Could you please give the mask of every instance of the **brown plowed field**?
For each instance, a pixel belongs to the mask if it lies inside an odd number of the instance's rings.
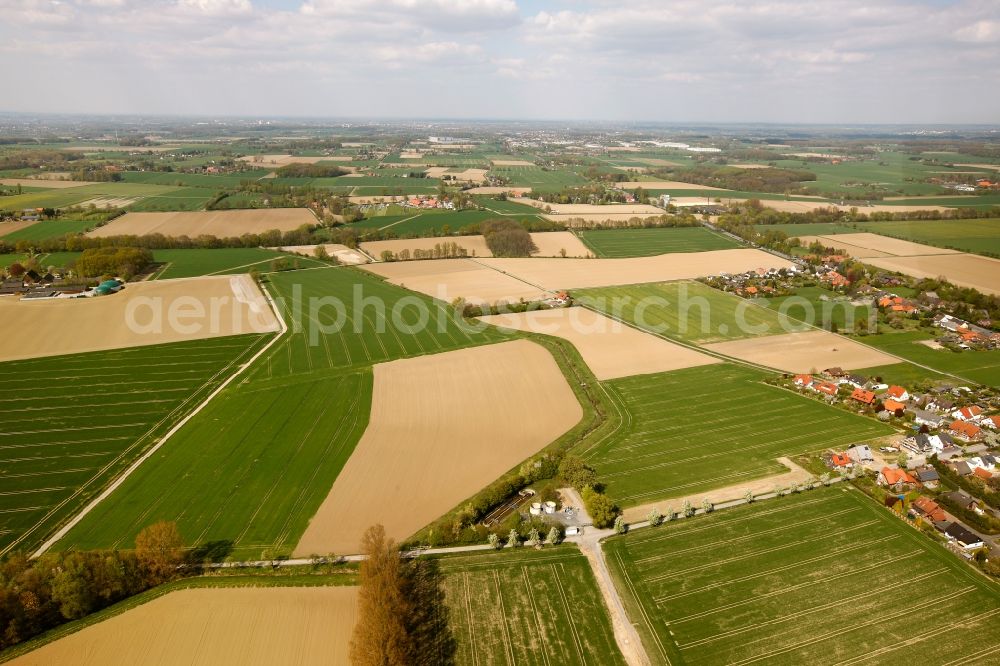
[[[147,235],[156,233],[171,237],[209,235],[220,238],[237,237],[248,233],[257,234],[276,229],[283,232],[295,230],[303,225],[315,225],[318,221],[310,210],[303,208],[227,210],[220,211],[128,213],[88,233],[88,237],[103,237],[123,235]]]

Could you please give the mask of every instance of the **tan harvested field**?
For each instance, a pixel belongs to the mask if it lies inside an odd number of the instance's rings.
[[[9,234],[34,225],[39,223],[39,221],[7,221],[3,222],[0,222],[0,237],[2,237]]]
[[[432,166],[425,169],[424,173],[430,178],[439,178],[450,169],[446,166]]]
[[[383,251],[387,250],[397,253],[403,250],[433,250],[435,245],[453,243],[467,250],[470,257],[493,257],[492,253],[481,235],[453,236],[362,242],[361,247],[371,256],[378,258]],[[533,256],[544,257],[560,257],[560,250],[565,249],[568,257],[587,257],[592,253],[576,236],[569,232],[538,232],[530,234],[539,251]]]
[[[531,301],[545,299],[551,295],[540,289],[468,259],[442,259],[368,264],[364,269],[386,278],[390,282],[447,302],[461,296],[471,303],[495,303],[499,301],[515,302],[522,298]],[[544,259],[530,259],[527,261],[557,261]],[[574,261],[569,258],[558,261]]]
[[[529,234],[538,249],[537,253],[532,256],[539,257],[561,257],[561,250],[566,250],[566,256],[572,258],[580,258],[592,256],[592,252],[583,243],[578,237],[570,232],[564,231],[560,232],[538,232]]]
[[[976,168],[985,169],[1000,170],[1000,164],[974,163],[962,163],[958,164],[955,164],[955,166],[964,167],[972,167]]]
[[[549,203],[525,197],[517,197],[509,199],[514,202],[532,206],[542,210],[549,208],[554,215],[602,215],[606,214],[657,215],[663,214],[663,210],[655,206],[644,204],[611,204],[605,205],[583,204],[565,204]]]
[[[31,331],[30,335],[6,335],[0,338],[0,361],[34,358],[219,337],[238,334],[274,332],[280,328],[271,309],[252,279],[248,275],[189,278],[133,283],[117,294],[88,298],[29,300],[0,299],[0,318],[6,331]]]
[[[194,237],[205,234],[223,238],[240,236],[247,233],[258,234],[271,230],[292,231],[303,225],[317,225],[317,219],[308,208],[285,208],[184,212],[156,212],[128,213],[88,233],[88,237],[104,237],[120,235],[138,235],[161,234],[174,237],[185,236]]]
[[[895,256],[888,253],[855,245],[838,240],[837,236],[823,236],[806,235],[798,237],[803,246],[808,246],[815,242],[821,242],[824,246],[832,248],[837,251],[855,258],[865,258]]]
[[[731,164],[727,166],[738,168],[745,169],[765,169],[772,168],[770,165],[749,163],[750,164]]]
[[[329,255],[337,258],[341,264],[356,265],[368,263],[369,259],[362,253],[356,250],[341,244],[324,244],[323,246]],[[274,249],[309,257],[314,257],[315,250],[320,245],[305,245],[301,246],[290,246],[275,248]]]
[[[465,193],[472,195],[491,195],[500,194],[505,192],[513,194],[516,198],[524,194],[532,191],[532,187],[503,187],[481,186],[465,190]]]
[[[367,429],[296,548],[294,553],[357,553],[361,535],[371,524],[382,523],[391,537],[404,540],[532,454],[538,452],[576,424],[582,417],[582,409],[554,359],[544,347],[524,339],[385,363],[375,365],[371,415]]]
[[[835,208],[844,212],[849,212],[853,206],[843,206],[824,201],[811,202],[807,201],[760,200],[764,206],[785,212],[808,212],[823,208]],[[876,212],[894,212],[899,213],[921,211],[946,211],[951,209],[943,206],[914,206],[880,205],[876,204],[871,206],[855,207],[861,213],[868,214]],[[724,202],[734,202],[745,201],[745,199],[732,199],[726,198]]]
[[[806,152],[792,152],[784,154],[786,155],[805,158],[812,158],[835,159],[843,159],[845,156],[834,154]]]
[[[496,166],[534,166],[534,163],[530,161],[512,159],[514,160],[491,160],[491,163]]]
[[[676,181],[626,181],[615,183],[614,186],[619,189],[635,189],[640,187],[647,190],[652,189],[658,190],[663,189],[696,190],[711,190],[722,191],[721,188],[707,186],[691,183]]]
[[[960,252],[888,237],[872,233],[865,232],[861,233],[838,234],[827,236],[804,236],[799,238],[811,242],[817,239],[821,242],[838,247],[842,246],[854,256],[860,258],[874,256],[916,256],[931,255],[960,254]],[[865,252],[874,252],[874,254],[865,254]],[[854,254],[856,249],[859,254]]]
[[[897,358],[839,335],[826,331],[812,330],[808,331],[716,343],[704,345],[705,348],[722,354],[791,373],[817,372],[829,367],[840,367],[847,370],[887,365],[899,362]]]
[[[176,666],[218,666],[327,665],[345,666],[349,664],[349,643],[357,615],[357,587],[283,587],[204,588],[175,591],[48,644],[8,663],[17,666]]]
[[[923,256],[893,257],[867,259],[866,263],[888,270],[897,271],[918,278],[933,278],[944,276],[955,285],[974,288],[988,294],[1000,295],[1000,260],[970,254],[958,253]]]
[[[676,253],[647,257],[612,259],[519,259],[491,258],[481,259],[479,263],[507,273],[527,282],[551,290],[635,284],[684,279],[728,273],[737,273],[759,268],[787,268],[793,264],[770,254],[756,249],[730,249],[691,253]]]
[[[46,179],[42,178],[1,178],[0,185],[9,186],[15,186],[20,185],[26,187],[32,187],[52,189],[61,189],[77,187],[96,184],[95,182]]]
[[[614,379],[627,376],[656,373],[721,362],[714,358],[641,331],[582,307],[572,307],[480,317],[482,320],[501,327],[555,336],[568,340],[575,346],[598,380]]]

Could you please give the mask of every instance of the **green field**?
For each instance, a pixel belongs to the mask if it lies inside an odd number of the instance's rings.
[[[81,204],[93,199],[122,198],[141,200],[150,197],[164,196],[180,189],[176,187],[136,183],[107,182],[70,188],[56,189],[4,197],[0,198],[0,210],[18,210],[41,207],[60,208]]]
[[[579,233],[581,239],[599,258],[638,257],[680,252],[693,252],[739,248],[743,246],[731,239],[703,227],[679,228],[635,229],[613,229],[594,231],[583,231]]]
[[[540,210],[530,205],[507,200],[499,200],[483,197],[477,197],[479,204],[489,211],[503,215],[514,215],[537,216]]]
[[[770,309],[696,282],[670,282],[666,283],[635,285],[579,290],[574,290],[573,297],[585,305],[605,313],[619,317],[644,329],[686,342],[707,343],[769,335],[774,335],[804,329],[803,325]]]
[[[755,302],[792,318],[829,330],[849,331],[853,329],[857,322],[868,322],[875,309],[869,305],[852,305],[850,300],[841,295],[821,287],[805,287],[797,289],[792,296],[755,299]]]
[[[793,158],[774,161],[778,167],[811,171],[817,175],[817,180],[803,182],[804,186],[812,188],[821,193],[847,193],[858,198],[865,198],[866,194],[930,195],[942,192],[941,186],[921,181],[946,168],[925,165],[909,159],[911,155],[895,152],[882,152],[877,158],[854,161],[844,161],[839,164],[806,162]]]
[[[456,555],[436,559],[443,579],[450,627],[457,646],[455,664],[520,664],[544,666],[590,664],[611,666],[625,663],[616,645],[607,611],[586,558],[575,546],[565,545],[538,551],[526,548],[510,551]]]
[[[426,328],[415,333],[403,332],[396,323],[415,321],[413,301],[433,307],[433,303],[352,268],[330,268],[271,274],[269,286],[286,315],[291,330],[257,364],[246,379],[228,388],[172,438],[171,442],[59,542],[58,548],[127,546],[144,525],[162,519],[176,520],[187,543],[222,542],[240,558],[260,558],[265,550],[281,555],[291,552],[367,425],[372,386],[370,366],[374,363],[509,339],[491,328],[482,333],[466,332],[451,320],[439,322],[436,310]],[[309,298],[341,299],[346,306],[343,328],[334,331],[335,309],[328,305],[316,313],[310,313]],[[301,327],[296,326],[294,293],[301,289]],[[411,304],[393,320],[392,308],[406,296]],[[310,340],[311,323],[330,327]],[[377,313],[378,303],[387,304],[385,321]],[[367,299],[362,310],[355,311],[355,297]]]
[[[822,403],[761,382],[765,374],[727,363],[608,381],[603,384],[625,416],[623,428],[585,453],[610,495],[621,506],[633,506],[722,487],[786,471],[774,458],[846,445],[869,438],[893,433],[893,429],[876,421],[832,408]]]
[[[537,166],[495,166],[490,170],[491,175],[502,176],[509,179],[509,185],[513,187],[531,187],[533,191],[557,191],[567,187],[583,185],[588,182],[584,177],[568,169],[545,170]]]
[[[292,262],[297,261],[303,268],[327,266],[330,264],[307,257],[292,256],[287,253],[261,248],[221,248],[217,249],[193,249],[155,250],[153,254],[156,262],[167,263],[165,267],[155,274],[155,279],[166,279],[191,277],[216,274],[245,273],[255,268],[261,272],[269,270],[271,262],[278,258],[284,258]]]
[[[40,241],[52,238],[58,238],[67,234],[78,234],[96,226],[96,222],[92,220],[55,219],[40,221],[27,227],[11,233],[3,237],[4,241],[13,244],[20,240],[29,241]]]
[[[176,211],[192,211],[204,209],[206,205],[217,193],[213,190],[201,187],[184,187],[167,194],[145,198],[129,206],[128,210],[138,212]]]
[[[898,519],[853,488],[827,488],[648,529],[608,541],[605,548],[613,577],[653,664],[730,665],[761,664],[993,664],[1000,647],[1000,589],[952,554]]]
[[[857,231],[866,231],[926,244],[976,253],[1000,254],[1000,219],[989,219],[910,221],[859,222]]]
[[[145,172],[127,171],[122,174],[125,182],[164,185],[183,187],[190,187],[207,188],[214,191],[238,187],[242,182],[260,179],[268,174],[269,170],[255,170],[238,173],[222,175],[198,174],[167,172]]]
[[[399,236],[428,234],[432,232],[454,232],[470,224],[478,224],[486,220],[499,217],[496,213],[489,211],[423,211],[415,210],[406,214],[377,216],[351,224],[352,227],[365,230],[376,230],[383,229],[390,230]],[[526,215],[524,216],[514,216],[513,219],[539,219],[537,215]]]
[[[364,371],[290,380],[282,383],[250,383],[228,388],[125,482],[57,544],[59,549],[132,547],[134,538],[144,526],[159,520],[175,520],[187,543],[194,545],[217,541],[232,549],[237,557],[262,558],[266,551],[289,554],[326,495],[367,425],[371,395],[371,372]]]
[[[789,237],[811,235],[828,235],[844,233],[857,233],[859,230],[850,226],[837,223],[804,223],[800,224],[758,224],[754,226],[757,231],[780,231],[784,233]]]
[[[238,336],[218,339],[1,363],[0,379],[21,389],[6,395],[0,417],[0,465],[5,483],[0,498],[0,549],[36,547],[53,527],[76,511],[112,477],[119,473],[219,384],[262,343],[263,336]]]
[[[480,332],[472,332],[455,319],[451,309],[428,298],[392,285],[358,269],[348,268],[331,268],[271,274],[269,287],[286,316],[292,329],[257,366],[255,376],[264,378],[300,375],[309,372],[369,365],[399,358],[435,353],[509,339],[492,327]],[[418,307],[427,308],[428,324],[412,332],[404,329],[418,322]],[[313,298],[326,298],[326,302],[314,312],[310,311],[309,300]],[[334,331],[340,313],[334,300],[343,305],[343,326]],[[312,334],[321,326],[331,332]],[[297,307],[295,293],[300,295]]]
[[[921,364],[941,373],[950,373],[966,380],[1000,388],[1000,350],[982,351],[969,350],[961,352],[953,352],[947,349],[939,350],[933,349],[920,342],[934,339],[932,334],[919,331],[892,331],[869,336],[859,339],[864,343],[913,362]]]

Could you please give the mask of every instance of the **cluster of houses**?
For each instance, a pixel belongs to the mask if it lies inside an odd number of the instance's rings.
[[[911,502],[908,512],[914,518],[918,517],[928,522],[951,542],[966,551],[978,550],[986,544],[981,536],[969,530],[960,523],[949,520],[947,515],[936,501],[928,497],[920,497]],[[962,490],[945,494],[950,500],[961,506],[977,506],[976,500]]]
[[[720,290],[733,293],[746,298],[779,296],[791,293],[795,287],[791,279],[800,274],[797,265],[789,268],[776,269],[759,267],[746,272],[733,274],[725,273],[701,280],[706,284]]]
[[[948,314],[937,314],[934,319],[934,325],[946,331],[939,340],[943,342],[949,342],[963,349],[991,349],[1000,348],[1000,332],[996,332],[982,326],[968,322]]]
[[[401,206],[410,208],[427,209],[446,209],[453,210],[455,207],[455,203],[447,199],[439,199],[435,197],[428,197],[412,196],[400,202]]]
[[[987,178],[981,178],[975,181],[975,184],[966,183],[954,184],[944,184],[944,188],[952,189],[959,192],[974,193],[981,189],[987,189],[999,187],[1000,183],[992,181]]]
[[[922,454],[936,453],[942,458],[947,457],[949,447],[953,447],[956,439],[965,444],[983,440],[986,431],[1000,431],[1000,415],[987,415],[981,406],[974,404],[959,406],[955,402],[959,394],[967,398],[972,395],[971,390],[964,387],[950,391],[945,390],[913,396],[905,387],[880,383],[855,373],[848,373],[838,368],[830,368],[817,377],[807,374],[794,375],[792,382],[798,388],[819,393],[831,402],[840,397],[877,412],[883,411],[898,418],[911,417],[919,432],[904,439],[904,445],[915,453]],[[932,429],[940,431],[931,435]]]

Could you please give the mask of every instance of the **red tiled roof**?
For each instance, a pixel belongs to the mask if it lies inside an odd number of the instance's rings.
[[[837,386],[830,382],[821,382],[812,386],[818,391],[829,395],[833,396],[837,394]]]
[[[836,453],[831,457],[831,461],[834,466],[845,467],[851,465],[852,463],[851,459],[844,453]]]
[[[993,475],[988,471],[980,467],[973,468],[973,474],[985,480],[991,479]]]
[[[872,404],[875,400],[875,393],[860,388],[856,388],[852,393],[851,398],[859,401],[865,404]]]
[[[959,420],[955,420],[950,426],[950,430],[963,435],[969,438],[973,438],[979,435],[982,430],[974,424]]]
[[[884,401],[883,404],[885,410],[894,413],[898,410],[905,409],[905,404],[894,400],[889,399]]]
[[[915,484],[917,481],[903,469],[896,469],[885,467],[881,471],[881,473],[888,485],[895,485],[898,483]]]
[[[889,387],[887,393],[893,398],[898,399],[902,399],[903,395],[907,394],[907,390],[901,386],[893,385]]]

